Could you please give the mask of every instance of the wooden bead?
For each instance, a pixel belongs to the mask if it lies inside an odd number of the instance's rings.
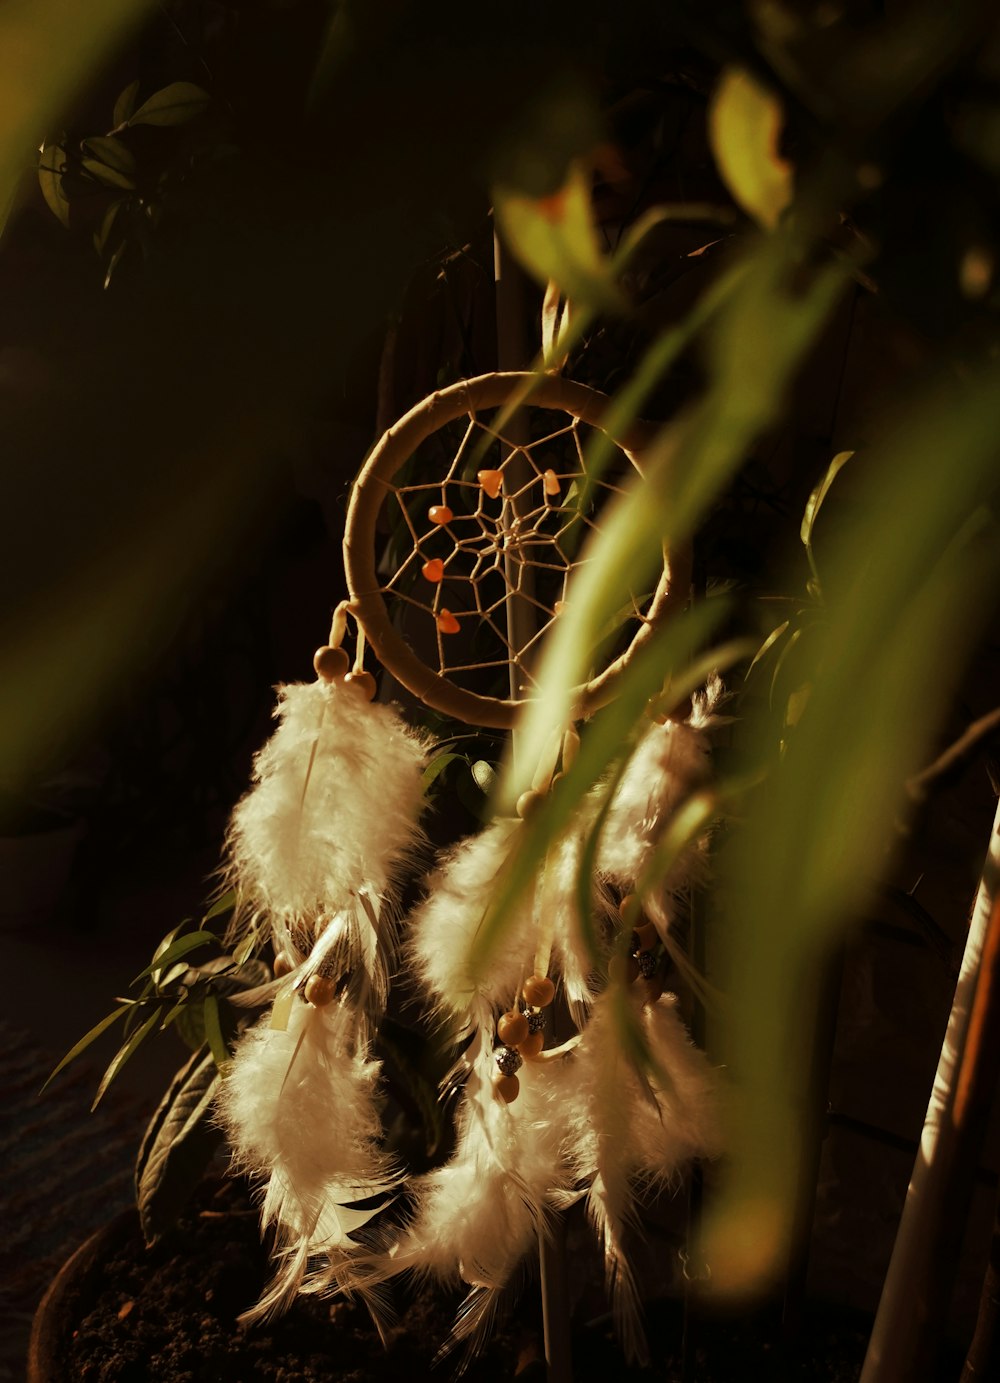
[[[502,487],[503,476],[500,470],[483,470],[478,472],[478,481],[485,494],[492,499],[496,499]]]
[[[350,661],[345,649],[326,646],[318,648],[314,655],[313,664],[315,671],[322,680],[331,682],[346,675],[350,667]]]
[[[507,1075],[497,1072],[493,1078],[493,1087],[496,1094],[507,1104],[511,1103],[518,1097],[520,1085],[518,1077],[514,1075]]]
[[[555,992],[555,986],[551,979],[546,976],[533,975],[524,982],[522,993],[526,1002],[534,1007],[541,1008],[547,1007],[552,1003]]]
[[[289,974],[294,968],[294,962],[287,952],[279,952],[275,957],[273,967],[273,974],[276,979],[282,978]]]
[[[368,701],[373,701],[377,689],[374,676],[366,671],[355,671],[347,674],[344,680],[345,684],[357,689]]]
[[[332,1002],[336,995],[336,985],[334,980],[330,977],[319,974],[312,974],[306,982],[304,991],[306,1000],[316,1007],[323,1007]]]
[[[622,898],[619,904],[619,914],[625,923],[631,923],[634,928],[641,914],[641,904],[637,894],[629,893]]]
[[[545,495],[551,498],[557,496],[561,493],[561,487],[558,478],[552,469],[547,469],[543,474],[543,487]]]
[[[452,635],[458,633],[460,629],[460,624],[456,617],[448,609],[441,609],[438,614],[436,620],[438,629],[444,634]]]
[[[525,1059],[530,1061],[536,1059],[543,1049],[545,1038],[544,1032],[531,1033],[518,1044],[518,1050]]]
[[[497,1027],[497,1034],[501,1042],[510,1047],[519,1047],[529,1035],[529,1027],[528,1020],[522,1013],[515,1011],[510,1011],[500,1017]]]
[[[446,505],[436,505],[429,508],[428,513],[428,518],[432,524],[439,526],[444,526],[450,523],[454,517],[453,511]]]
[[[532,789],[528,789],[519,796],[516,805],[517,815],[523,820],[527,820],[535,814],[542,801],[542,794]]]
[[[433,584],[439,584],[443,578],[444,572],[444,564],[442,560],[438,558],[433,558],[424,563],[421,569],[423,577],[429,582]]]

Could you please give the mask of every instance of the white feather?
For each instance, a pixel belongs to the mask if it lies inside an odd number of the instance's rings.
[[[371,961],[387,937],[369,938],[370,927],[360,896],[365,895],[377,920],[385,895],[420,837],[416,823],[422,796],[421,775],[427,752],[424,740],[409,728],[393,708],[368,702],[359,690],[341,681],[319,682],[279,687],[276,711],[278,729],[255,758],[253,787],[234,810],[227,838],[228,863],[223,879],[238,892],[234,936],[265,923],[271,926],[276,947],[293,950],[299,957],[308,954],[330,917],[339,913],[357,915],[357,942]]]
[[[350,1203],[393,1190],[399,1182],[392,1164],[380,1149],[381,1128],[373,1097],[380,1068],[368,1055],[366,1044],[358,1038],[356,1012],[342,1001],[321,1009],[296,1001],[286,1030],[273,1028],[265,1018],[245,1035],[223,1084],[218,1108],[238,1165],[253,1175],[267,1178],[261,1225],[276,1227],[276,1254],[285,1260],[270,1291],[249,1315],[254,1319],[287,1305],[303,1282],[309,1257],[314,1254],[350,1255],[354,1248],[350,1235],[370,1219],[374,1211],[352,1209]]]

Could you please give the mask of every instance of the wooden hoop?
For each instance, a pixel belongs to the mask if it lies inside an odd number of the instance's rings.
[[[347,515],[343,552],[351,610],[383,666],[409,691],[429,707],[469,724],[504,730],[512,728],[524,700],[491,698],[466,690],[420,660],[393,626],[379,584],[375,561],[377,516],[397,473],[422,442],[451,421],[521,399],[525,406],[560,411],[606,433],[641,474],[641,454],[651,441],[652,428],[638,423],[616,436],[604,425],[609,399],[588,386],[556,376],[514,372],[495,372],[460,382],[426,397],[386,432],[369,457],[353,487]],[[686,603],[690,576],[690,553],[686,550],[664,557],[664,567],[646,615],[628,648],[592,681],[577,689],[574,699],[575,715],[586,717],[612,698],[616,681],[635,651],[642,647],[666,616]]]

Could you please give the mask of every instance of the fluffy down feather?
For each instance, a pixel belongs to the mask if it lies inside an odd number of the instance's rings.
[[[255,758],[253,787],[236,807],[228,830],[225,884],[236,888],[238,902],[234,930],[237,935],[264,921],[273,926],[275,945],[307,954],[326,920],[336,912],[354,912],[364,890],[377,917],[383,896],[420,837],[416,824],[421,802],[421,777],[427,745],[391,707],[370,703],[342,680],[279,687],[276,711],[278,729]]]
[[[219,1099],[219,1112],[239,1167],[266,1180],[261,1224],[276,1226],[276,1254],[285,1260],[266,1296],[247,1316],[253,1320],[285,1307],[302,1285],[310,1255],[321,1253],[341,1260],[356,1251],[349,1236],[368,1221],[374,1212],[350,1209],[350,1203],[394,1189],[398,1181],[391,1163],[380,1150],[380,1124],[373,1096],[380,1069],[357,1036],[357,1017],[351,1006],[341,1001],[321,1009],[296,1001],[286,1031],[269,1026],[267,1018],[248,1032],[239,1046]]]

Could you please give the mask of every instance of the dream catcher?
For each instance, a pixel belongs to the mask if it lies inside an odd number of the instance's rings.
[[[693,1047],[662,983],[673,901],[698,866],[699,848],[692,846],[640,908],[634,895],[678,803],[707,777],[711,696],[698,697],[686,722],[652,718],[609,801],[586,799],[523,895],[486,981],[471,966],[473,944],[536,803],[579,744],[577,726],[568,723],[511,819],[498,818],[450,852],[428,879],[425,898],[405,924],[402,958],[449,1027],[464,1034],[463,1053],[450,1081],[461,1089],[455,1152],[445,1165],[407,1184],[410,1209],[400,1226],[359,1231],[373,1212],[355,1203],[394,1191],[398,1176],[380,1152],[369,1032],[383,1003],[394,937],[390,908],[393,879],[418,839],[419,782],[427,747],[391,709],[370,703],[367,673],[348,673],[337,621],[328,647],[317,653],[317,684],[282,690],[277,734],[257,759],[257,784],[235,813],[230,839],[232,873],[246,926],[271,928],[281,970],[273,1016],[244,1038],[225,1092],[224,1113],[239,1157],[267,1180],[264,1221],[276,1225],[281,1267],[262,1311],[284,1303],[297,1289],[360,1291],[376,1303],[383,1282],[403,1272],[427,1273],[470,1289],[453,1334],[475,1343],[488,1326],[498,1301],[555,1211],[583,1197],[602,1247],[618,1324],[632,1354],[642,1354],[637,1299],[624,1244],[640,1190],[669,1182],[686,1160],[718,1151],[716,1083],[704,1056]],[[603,396],[553,376],[491,374],[444,389],[410,411],[375,448],[353,489],[344,547],[352,616],[382,665],[423,704],[468,723],[507,730],[532,694],[539,645],[572,596],[572,579],[607,503],[640,464],[645,432],[607,437]],[[654,591],[633,593],[608,664],[573,695],[574,718],[581,721],[614,696],[616,679],[657,625],[686,602],[689,572],[683,558],[665,563]],[[589,890],[586,938],[580,918],[578,876],[599,803],[604,827]],[[625,1004],[649,1058],[633,1063],[616,1039],[615,1006]],[[571,1030],[555,1040],[554,1002]],[[603,434],[603,456],[595,465],[594,432]],[[594,965],[593,936],[603,948],[602,965]]]

